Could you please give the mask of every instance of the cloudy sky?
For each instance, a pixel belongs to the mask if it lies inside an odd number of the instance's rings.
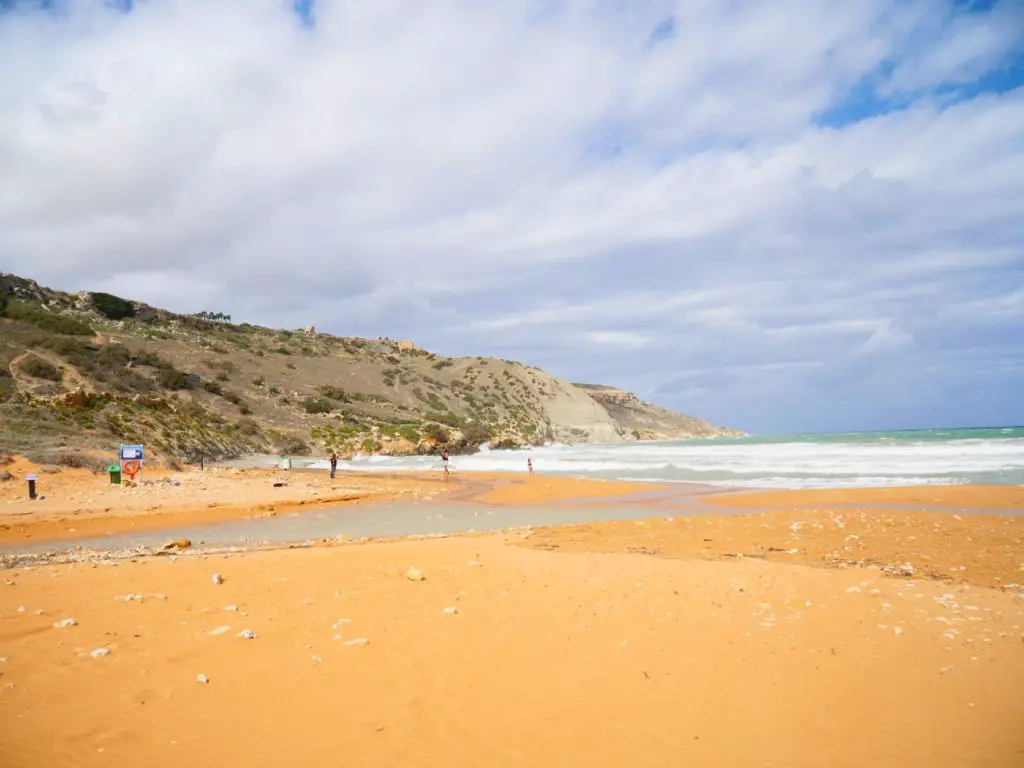
[[[1024,1],[878,0],[492,0],[299,0],[0,0],[0,267],[63,290],[105,290],[183,312],[208,309],[260,324],[412,340],[441,354],[513,357],[573,380],[622,385],[655,402],[754,432],[1024,424]]]

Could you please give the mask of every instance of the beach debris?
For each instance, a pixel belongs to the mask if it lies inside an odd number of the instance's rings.
[[[845,594],[851,595],[860,592],[860,587],[848,587],[844,590],[843,591],[847,593]]]
[[[59,629],[73,627],[79,623],[73,618],[68,618],[55,622],[52,627]]]
[[[458,613],[457,607],[453,606],[448,606],[443,609],[444,614],[449,615],[454,615]]]
[[[225,606],[223,610],[231,612],[236,612],[238,611],[238,607],[234,604],[229,604],[231,605]]]
[[[352,620],[348,618],[340,618],[337,622],[332,625],[331,629],[339,629],[344,626],[352,622]]]
[[[248,639],[246,640],[256,639],[256,635],[254,631],[250,629],[247,629],[240,632],[237,637],[240,639]]]
[[[410,567],[406,572],[406,578],[411,581],[424,581],[425,577],[421,570],[414,567]]]
[[[219,585],[224,583],[224,577],[219,573],[214,573],[211,578],[212,584]]]
[[[174,540],[164,545],[163,550],[179,550],[188,548],[192,546],[191,541],[187,539],[177,539],[179,540]]]
[[[115,601],[130,602],[140,602],[143,600],[143,596],[138,594],[132,593],[128,593],[130,594],[115,596]]]
[[[915,576],[916,570],[912,564],[909,562],[897,565],[892,564],[882,567],[881,571],[891,576],[910,577]]]
[[[207,634],[214,636],[224,634],[230,630],[230,625],[222,625],[212,630]]]
[[[197,682],[203,684],[209,684],[209,679],[204,673],[199,673],[197,676]]]
[[[89,655],[93,658],[98,658],[106,656],[110,654],[111,652],[109,648],[101,647],[103,648],[98,648],[92,651]]]
[[[468,568],[469,567],[482,567],[482,563],[479,563],[481,562],[474,560],[472,560],[467,563]]]
[[[902,628],[895,626],[897,627],[893,627],[893,629],[894,635],[898,636],[902,634],[903,632]]]
[[[344,646],[364,646],[369,644],[369,640],[365,637],[361,637],[348,640],[344,642]]]
[[[22,613],[26,612],[28,607],[24,605],[20,605],[17,610],[17,612]]]

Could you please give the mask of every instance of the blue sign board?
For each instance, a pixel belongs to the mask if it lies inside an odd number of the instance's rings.
[[[120,457],[121,461],[127,461],[132,460],[141,462],[143,458],[143,445],[126,445],[122,444],[120,447]]]

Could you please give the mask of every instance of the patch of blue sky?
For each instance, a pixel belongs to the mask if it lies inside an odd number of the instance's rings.
[[[304,27],[312,28],[316,26],[315,8],[315,0],[294,0],[292,4],[292,9],[298,16]]]
[[[1016,55],[1002,66],[993,69],[972,81],[944,83],[910,92],[883,93],[883,85],[893,68],[893,63],[887,62],[859,82],[831,106],[816,116],[814,123],[820,127],[839,128],[868,119],[904,109],[922,98],[933,98],[948,106],[987,94],[1000,95],[1024,86],[1024,53]]]
[[[648,40],[648,46],[652,47],[658,44],[674,37],[676,32],[676,20],[674,16],[669,16],[655,24],[650,33]]]

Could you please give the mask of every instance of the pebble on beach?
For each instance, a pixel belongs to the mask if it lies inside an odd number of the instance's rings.
[[[53,625],[54,628],[66,628],[73,627],[77,625],[77,621],[73,618],[68,618],[55,622]]]
[[[421,570],[414,567],[410,567],[406,572],[406,578],[411,581],[424,581],[425,577]]]
[[[99,658],[110,654],[110,649],[104,647],[93,650],[90,654],[92,658]]]
[[[224,580],[223,576],[219,573],[214,573],[211,578],[213,584],[218,585],[223,584]]]

